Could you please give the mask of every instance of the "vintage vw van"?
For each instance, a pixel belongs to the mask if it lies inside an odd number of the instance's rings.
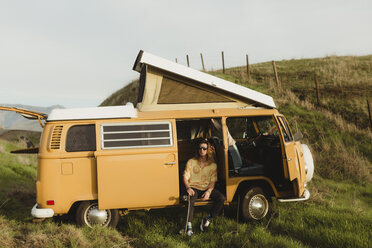
[[[195,155],[194,141],[200,138],[207,138],[211,146],[210,153],[218,167],[218,182],[216,186],[226,197],[225,205],[236,203],[240,204],[240,216],[246,220],[260,220],[268,215],[274,198],[281,202],[307,200],[310,196],[305,184],[310,181],[313,173],[313,163],[311,153],[306,145],[300,143],[301,133],[293,134],[285,117],[279,113],[271,97],[244,87],[161,58],[140,50],[133,69],[140,72],[140,85],[136,109],[131,103],[122,106],[53,110],[48,116],[37,113],[35,118],[44,119],[45,124],[38,152],[38,169],[36,186],[37,196],[36,203],[31,212],[35,218],[45,218],[72,213],[78,224],[91,226],[95,224],[113,227],[117,225],[120,213],[134,210],[182,206],[185,190],[182,181],[182,174],[187,160]],[[205,205],[209,202],[199,201],[196,205]]]

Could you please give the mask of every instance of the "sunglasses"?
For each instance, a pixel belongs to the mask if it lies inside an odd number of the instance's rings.
[[[199,150],[204,150],[204,151],[208,149],[207,147],[199,147]]]

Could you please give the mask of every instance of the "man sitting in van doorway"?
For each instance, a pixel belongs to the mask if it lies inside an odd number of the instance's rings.
[[[222,210],[225,199],[224,195],[215,188],[215,185],[217,181],[217,165],[208,155],[209,142],[205,139],[201,139],[198,143],[197,149],[195,157],[188,160],[183,175],[183,180],[189,197],[189,201],[186,206],[187,235],[190,236],[193,234],[192,229],[192,224],[195,200],[200,197],[204,200],[209,200],[210,198],[214,201],[212,207],[210,210],[210,214],[203,219],[200,226],[201,231],[205,231],[207,230],[212,219],[216,217],[220,212]]]

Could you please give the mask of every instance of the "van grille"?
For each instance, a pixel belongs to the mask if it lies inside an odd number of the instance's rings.
[[[60,148],[61,136],[62,134],[63,126],[55,126],[53,130],[53,131],[50,144],[50,148],[53,150],[61,149]]]

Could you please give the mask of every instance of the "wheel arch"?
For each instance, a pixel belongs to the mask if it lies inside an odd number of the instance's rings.
[[[276,197],[277,195],[277,193],[274,186],[271,181],[263,179],[258,179],[252,180],[246,179],[248,180],[241,181],[238,186],[235,192],[233,199],[233,201],[237,201],[239,195],[240,195],[246,190],[249,188],[256,187],[260,187],[266,193],[267,193],[270,198],[272,197]]]

